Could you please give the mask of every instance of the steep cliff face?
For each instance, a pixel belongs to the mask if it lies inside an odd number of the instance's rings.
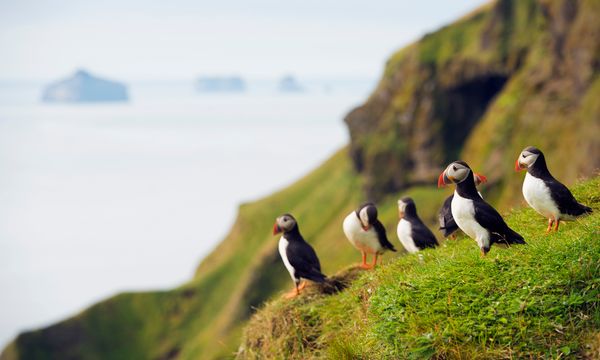
[[[498,183],[505,169],[499,162],[515,156],[521,148],[530,143],[529,132],[534,131],[539,139],[537,146],[551,151],[553,145],[547,138],[560,138],[556,133],[577,128],[572,124],[598,123],[599,111],[585,101],[586,95],[599,96],[598,88],[592,84],[597,75],[600,28],[598,2],[565,0],[555,1],[520,0],[501,0],[477,11],[454,24],[427,35],[418,42],[394,55],[387,64],[384,75],[375,91],[365,104],[352,111],[345,119],[350,131],[351,141],[350,152],[356,169],[363,175],[366,194],[372,200],[415,184],[430,183],[445,164],[460,157],[492,172],[492,181]],[[574,166],[557,175],[563,175],[575,167],[587,175],[600,165],[600,160],[574,156]],[[598,154],[599,141],[591,136],[578,137],[574,135],[585,148]],[[521,124],[531,124],[524,138],[515,137],[515,133],[522,133]],[[549,116],[557,120],[556,127],[545,126]],[[582,109],[582,116],[572,116]],[[505,149],[502,157],[496,154]]]

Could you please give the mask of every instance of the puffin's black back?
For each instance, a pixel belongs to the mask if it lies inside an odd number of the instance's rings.
[[[438,218],[440,227],[438,228],[443,231],[443,236],[447,237],[454,233],[454,232],[458,230],[458,227],[452,215],[451,208],[451,203],[454,195],[452,194],[445,200],[439,212]]]
[[[378,220],[377,215],[377,211],[376,206],[372,203],[367,202],[361,205],[355,212],[355,214],[360,221],[360,211],[364,208],[368,206],[367,214],[371,220],[371,225],[375,231],[380,244],[384,248],[395,252],[397,251],[387,238],[387,234],[385,228],[382,223]]]
[[[303,278],[318,282],[325,282],[326,276],[321,273],[321,269],[320,262],[312,246],[306,242],[300,233],[297,224],[291,231],[285,232],[284,236],[288,243],[286,253],[288,260],[294,269],[296,278]]]
[[[381,246],[386,249],[396,252],[397,251],[387,238],[387,234],[385,228],[382,223],[378,220],[376,220],[371,224],[377,234],[377,237]]]
[[[542,180],[550,190],[550,194],[553,200],[559,208],[560,213],[574,216],[578,216],[593,212],[591,208],[580,203],[575,199],[571,192],[567,187],[552,176],[547,166],[544,154],[539,150],[535,148],[526,148],[529,150],[539,154],[535,162],[527,170],[529,174]]]
[[[401,200],[406,203],[404,214],[404,219],[410,223],[411,225],[412,238],[416,246],[420,249],[429,248],[435,248],[438,244],[434,234],[431,231],[422,221],[419,217],[416,208],[416,206],[413,200],[409,198],[405,198]]]
[[[469,174],[465,179],[456,185],[456,192],[462,197],[472,200],[475,213],[474,218],[480,225],[489,231],[490,235],[490,245],[499,242],[510,244],[525,244],[523,237],[508,226],[502,217],[495,209],[479,196],[475,184],[472,174]]]
[[[508,226],[500,214],[490,205],[480,198],[478,199],[480,200],[474,201],[475,219],[479,224],[490,232],[490,245],[494,243],[519,244],[526,244],[523,237]]]

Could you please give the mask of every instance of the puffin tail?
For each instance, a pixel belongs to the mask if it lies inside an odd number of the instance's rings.
[[[505,235],[504,240],[509,244],[526,244],[526,243],[523,237],[518,233],[511,229],[507,227],[507,231]]]
[[[439,229],[442,233],[445,238],[446,238],[453,234],[457,229],[458,228],[452,227],[439,227]]]
[[[321,291],[326,294],[333,294],[341,291],[345,289],[348,285],[342,281],[332,278],[326,278],[325,283],[324,281],[321,285]]]
[[[306,277],[305,278],[317,283],[323,283],[327,281],[327,276],[317,271],[313,271],[305,276],[302,277]]]
[[[397,251],[393,245],[388,241],[386,245],[385,243],[385,247],[390,250],[394,252],[398,252]]]
[[[593,210],[592,208],[587,206],[580,203],[580,205],[579,203],[582,213],[581,211],[582,216],[584,214],[590,214],[594,211]]]

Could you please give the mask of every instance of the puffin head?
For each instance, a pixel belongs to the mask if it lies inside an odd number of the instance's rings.
[[[465,162],[461,161],[456,161],[448,165],[448,166],[440,175],[438,179],[438,187],[442,187],[451,183],[457,184],[465,180],[469,176],[471,176],[472,171],[469,166]]]
[[[407,209],[414,208],[415,206],[413,199],[409,197],[403,197],[402,199],[398,200],[398,204],[399,218],[402,219],[405,215]]]
[[[519,171],[531,167],[542,153],[540,150],[532,146],[528,146],[521,152],[515,163],[515,171]]]
[[[278,233],[285,232],[283,233],[288,232],[294,229],[297,225],[296,219],[290,214],[284,214],[278,217],[277,217],[276,221],[273,227],[273,235],[280,234]]]
[[[371,227],[371,226],[377,219],[378,214],[377,209],[374,204],[370,203],[366,203],[359,209],[358,216],[360,220],[362,229],[367,232]]]

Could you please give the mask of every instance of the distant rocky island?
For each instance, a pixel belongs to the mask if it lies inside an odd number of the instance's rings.
[[[280,80],[278,88],[280,92],[300,92],[304,91],[304,89],[300,83],[292,76],[290,75],[286,75],[288,76],[285,76]]]
[[[215,92],[242,92],[246,90],[246,86],[245,82],[241,77],[237,76],[230,77],[200,77],[196,82],[196,91],[206,93]]]
[[[78,70],[75,74],[68,78],[52,83],[45,88],[42,97],[42,101],[47,102],[61,102],[72,103],[95,102],[123,102],[129,100],[127,88],[124,84],[96,77],[84,70]]]

